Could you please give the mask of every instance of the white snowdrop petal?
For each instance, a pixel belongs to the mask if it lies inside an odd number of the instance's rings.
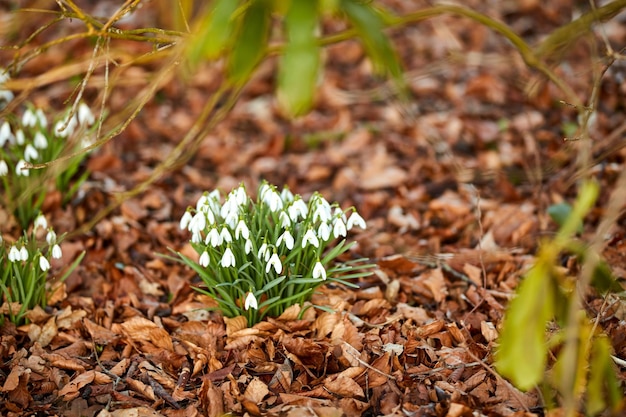
[[[52,257],[55,259],[61,259],[62,257],[62,252],[61,247],[57,244],[55,244],[52,249]]]
[[[258,302],[256,298],[252,292],[248,292],[244,303],[244,307],[246,311],[252,308],[256,310],[258,309]]]
[[[45,272],[46,271],[50,269],[50,264],[48,260],[42,255],[39,258],[39,265],[41,270]]]

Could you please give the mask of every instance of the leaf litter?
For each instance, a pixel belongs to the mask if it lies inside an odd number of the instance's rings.
[[[281,117],[271,93],[272,64],[263,68],[227,119],[215,127],[189,165],[167,175],[138,197],[129,199],[88,233],[62,245],[66,253],[88,252],[78,270],[59,288],[49,308],[30,311],[29,324],[18,328],[6,322],[0,332],[0,411],[3,415],[128,416],[219,416],[227,412],[242,415],[324,416],[397,415],[469,416],[474,415],[531,416],[541,414],[542,401],[538,391],[520,392],[494,372],[492,360],[504,311],[520,279],[529,268],[540,237],[557,230],[544,212],[548,205],[571,197],[567,174],[576,152],[562,141],[562,122],[575,113],[549,104],[559,100],[558,92],[547,87],[528,97],[523,89],[535,79],[503,39],[466,20],[444,16],[390,32],[405,63],[413,102],[402,105],[392,98],[383,83],[372,78],[360,44],[352,41],[330,46],[317,103],[311,114],[289,123]],[[177,228],[180,215],[206,188],[227,190],[243,181],[251,189],[263,178],[305,195],[316,190],[347,207],[354,204],[368,221],[368,229],[359,235],[355,256],[368,256],[378,265],[372,276],[358,280],[358,290],[326,286],[311,301],[333,311],[295,306],[250,328],[242,317],[229,319],[205,308],[217,305],[191,288],[199,284],[191,271],[158,257],[171,248],[192,256],[187,236]],[[87,163],[92,173],[81,197],[66,210],[52,200],[48,206],[56,230],[71,231],[115,198],[113,193],[130,189],[144,179],[190,126],[213,84],[210,68],[188,87],[176,82],[169,86],[162,102],[150,104],[121,136],[93,155]],[[539,22],[527,35],[536,38],[563,22],[572,2],[561,0],[543,4],[525,1],[488,11],[517,27],[524,18]],[[616,357],[626,358],[623,300],[589,295],[588,307],[611,338]],[[621,127],[615,115],[620,101],[618,91],[607,88],[597,132],[608,137]],[[623,278],[625,234],[619,221],[604,254],[616,274]],[[113,89],[110,100],[111,113],[120,109],[133,89]],[[572,72],[567,79],[580,94],[588,94],[587,86]],[[615,175],[602,168],[597,174],[607,190],[614,183]],[[389,1],[385,2],[399,10],[412,10],[422,3]],[[50,63],[34,61],[25,71],[34,76]],[[40,100],[50,102],[63,92],[43,90]],[[584,62],[568,61],[578,74],[589,74]],[[620,165],[622,150],[606,158]],[[485,5],[470,0],[470,6],[484,11]],[[620,82],[609,74],[607,86]]]

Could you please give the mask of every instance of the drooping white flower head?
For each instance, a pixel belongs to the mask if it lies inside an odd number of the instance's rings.
[[[29,169],[26,168],[27,165],[25,160],[21,159],[16,165],[15,171],[18,176],[29,176]]]
[[[279,214],[279,220],[280,224],[283,229],[290,227],[292,222],[291,223],[291,219],[289,216],[288,212],[283,210]]]
[[[327,241],[330,240],[331,230],[330,226],[325,222],[321,222],[319,226],[317,234],[319,238],[323,240],[323,241]]]
[[[25,136],[25,135],[22,129],[18,129],[15,134],[15,142],[16,144],[21,146],[24,145],[25,141],[26,141]]]
[[[49,270],[50,268],[50,264],[48,260],[42,255],[40,253],[39,260],[39,265],[41,270],[44,271],[44,272]]]
[[[313,217],[313,221],[316,222],[320,220],[323,222],[329,222],[332,218],[332,214],[331,207],[327,200],[317,193],[313,198],[313,210],[314,208]]]
[[[57,236],[54,230],[50,229],[49,230],[46,236],[46,241],[48,244],[49,245],[54,245],[56,242]]]
[[[309,228],[305,234],[302,240],[302,248],[304,248],[309,244],[310,244],[317,248],[319,247],[319,241],[313,229]]]
[[[225,268],[230,267],[235,267],[236,265],[236,261],[233,253],[230,247],[227,247],[222,257],[221,262],[221,266]]]
[[[226,226],[224,226],[220,232],[220,241],[229,243],[233,240],[231,235],[230,232]]]
[[[249,239],[250,234],[247,226],[244,220],[240,219],[235,230],[235,236],[238,240],[240,236],[244,238],[245,239]]]
[[[206,225],[206,215],[202,212],[197,212],[192,218],[189,223],[189,229],[192,233],[199,234],[205,229]]]
[[[20,255],[20,259],[23,261],[27,261],[29,256],[29,253],[25,246],[22,246],[19,251]]]
[[[289,230],[290,229],[286,229],[279,237],[276,242],[276,246],[278,247],[283,243],[284,243],[286,248],[290,250],[292,250],[294,246],[294,239]]]
[[[8,174],[8,166],[5,160],[0,160],[0,177],[5,176]]]
[[[47,229],[48,225],[47,221],[44,215],[40,214],[35,218],[34,223],[34,228],[35,232],[38,228],[42,228],[43,230]]]
[[[21,257],[19,249],[14,245],[12,245],[9,251],[8,258],[10,262],[16,262],[21,260]]]
[[[266,273],[269,273],[272,267],[274,267],[275,272],[279,275],[282,271],[282,264],[278,255],[275,251],[271,256],[266,266]]]
[[[256,298],[252,292],[248,292],[244,302],[244,308],[247,312],[250,308],[257,310],[258,308],[258,302]]]
[[[294,200],[294,196],[287,186],[285,186],[281,192],[281,199],[282,199],[284,203],[289,203],[293,201]]]
[[[39,154],[36,149],[33,145],[29,143],[29,144],[26,145],[24,152],[24,158],[25,160],[31,162],[29,161],[35,160],[39,158]]]
[[[364,219],[355,211],[354,211],[349,218],[346,226],[348,230],[350,230],[355,226],[357,226],[365,230],[366,228],[366,224]]]
[[[186,210],[182,217],[181,218],[179,225],[180,229],[183,230],[188,229],[188,228],[193,217],[193,216],[190,211],[191,210]]]
[[[257,256],[260,259],[262,259],[267,262],[271,255],[271,253],[268,245],[265,241],[261,246],[258,251]]]
[[[210,263],[210,259],[208,251],[205,250],[200,257],[198,263],[202,266],[206,268],[209,264]]]
[[[55,243],[52,249],[52,258],[57,259],[61,259],[62,257],[62,251],[60,245],[56,244]]]
[[[35,112],[36,117],[39,124],[42,128],[46,128],[48,125],[48,123],[45,115],[42,109],[41,108],[37,108]]]
[[[38,149],[45,149],[48,147],[48,143],[46,138],[43,134],[42,132],[38,131],[35,135],[33,141],[33,145]]]
[[[32,127],[36,126],[37,122],[38,122],[36,114],[29,108],[27,108],[23,114],[22,116],[21,125],[25,127]]]
[[[95,118],[88,105],[84,103],[80,103],[78,107],[77,112],[78,123],[82,126],[89,126],[95,123]]]
[[[320,261],[317,261],[315,265],[314,266],[312,273],[313,278],[321,278],[322,280],[326,280],[326,272],[323,266]]]
[[[250,254],[252,252],[253,248],[253,244],[251,240],[250,239],[246,239],[244,249],[246,255]]]
[[[346,226],[342,218],[340,217],[335,217],[333,223],[333,235],[336,239],[340,236],[346,237],[347,235],[347,231]]]
[[[216,227],[212,227],[207,235],[205,239],[205,244],[209,244],[213,247],[217,247],[221,245],[222,244],[222,240],[218,231]]]
[[[3,147],[6,143],[7,142],[11,143],[15,139],[13,133],[12,133],[10,124],[6,121],[0,126],[0,147]]]
[[[307,218],[308,212],[308,206],[304,202],[300,196],[296,196],[293,202],[288,207],[289,216],[292,222],[297,222],[299,217],[303,219]]]

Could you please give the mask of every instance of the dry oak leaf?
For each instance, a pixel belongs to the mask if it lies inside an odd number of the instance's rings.
[[[361,386],[351,378],[345,376],[339,375],[338,377],[330,376],[324,383],[324,388],[333,394],[338,396],[345,397],[364,397],[364,392]]]
[[[125,322],[120,325],[126,335],[132,339],[151,342],[155,346],[165,349],[169,351],[173,351],[173,343],[171,338],[167,331],[151,321],[142,317],[136,316]]]
[[[58,396],[63,398],[64,401],[71,401],[79,396],[79,390],[88,384],[93,383],[96,376],[96,370],[91,370],[79,374],[71,381],[58,391]]]

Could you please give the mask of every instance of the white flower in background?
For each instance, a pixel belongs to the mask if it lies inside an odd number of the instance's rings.
[[[334,208],[333,213],[333,218],[336,219],[340,218],[343,222],[345,224],[347,220],[345,213],[341,208],[337,206],[337,207]]]
[[[191,242],[196,244],[201,242],[202,240],[202,238],[201,233],[199,233],[193,232],[192,235]]]
[[[15,245],[12,245],[9,251],[8,258],[10,262],[16,262],[20,260],[21,258],[20,252]]]
[[[344,222],[341,217],[335,217],[333,227],[333,235],[336,239],[340,236],[346,237],[347,235],[347,231],[346,226]]]
[[[363,218],[355,211],[351,214],[351,215],[347,222],[347,229],[350,230],[355,226],[357,226],[365,230],[366,228],[366,224]]]
[[[235,232],[235,236],[238,240],[241,235],[244,239],[249,239],[250,234],[247,226],[243,219],[241,219],[237,225]]]
[[[24,145],[25,141],[25,135],[22,129],[18,129],[15,134],[15,142],[19,145],[21,146]]]
[[[221,231],[220,234],[220,244],[224,242],[230,243],[233,240],[231,235],[227,227],[225,226],[224,226]]]
[[[329,222],[332,218],[331,205],[320,195],[316,195],[314,200],[315,210],[313,214],[313,221],[316,222],[320,220],[324,222]]]
[[[232,267],[236,266],[236,263],[234,255],[230,247],[227,247],[227,248],[222,257],[221,262],[221,266],[225,268],[229,267],[233,266]]]
[[[0,101],[3,100],[7,102],[7,103],[13,100],[14,96],[12,92],[10,90],[0,89]],[[10,77],[7,71],[4,71],[0,72],[0,86],[1,86],[7,81],[11,78]]]
[[[14,139],[13,133],[12,133],[10,124],[6,121],[0,127],[0,147],[4,146],[6,142],[12,143]]]
[[[292,250],[294,246],[294,239],[289,230],[287,228],[280,237],[277,239],[276,244],[277,247],[281,245],[281,243],[284,243],[286,248],[290,250]]]
[[[314,266],[312,273],[313,278],[321,278],[322,280],[326,280],[326,272],[323,266],[320,261],[317,261],[315,265]]]
[[[262,201],[269,207],[271,212],[275,212],[283,208],[283,202],[280,197],[280,196],[271,186],[267,185],[262,190],[260,194]]]
[[[84,103],[80,103],[78,107],[77,113],[78,123],[83,126],[89,126],[95,123],[95,118],[88,105]]]
[[[275,251],[270,258],[266,266],[266,273],[270,272],[272,266],[273,266],[276,273],[279,274],[282,272],[282,264],[278,255]]]
[[[26,109],[22,116],[21,125],[25,127],[32,127],[36,126],[38,120],[36,114],[29,108],[27,109]]]
[[[58,121],[55,125],[54,130],[55,133],[58,137],[65,138],[73,134],[78,124],[75,114],[72,118]]]
[[[312,229],[309,228],[305,234],[302,241],[302,248],[304,248],[309,244],[313,245],[315,248],[319,247],[319,241],[315,233]]]
[[[243,186],[239,186],[235,191],[235,199],[238,205],[240,206],[244,206],[247,202],[247,195]]]
[[[189,229],[192,233],[199,234],[205,229],[206,225],[206,215],[202,212],[197,212],[192,218],[190,221],[189,225]]]
[[[46,128],[48,124],[47,121],[46,117],[42,109],[38,108],[35,112],[35,114],[40,126],[44,128]]]
[[[256,298],[252,292],[248,292],[247,296],[246,296],[244,304],[244,308],[246,311],[252,308],[256,310],[258,309],[258,303]]]
[[[48,143],[46,138],[39,130],[35,135],[33,140],[33,144],[36,148],[41,149],[45,149],[48,147]]]
[[[0,160],[0,177],[2,176],[6,176],[8,173],[8,166],[5,160]]]
[[[245,254],[247,255],[252,252],[253,246],[252,242],[250,239],[246,239],[246,240],[244,248]]]
[[[329,225],[325,222],[321,222],[319,226],[317,234],[319,238],[320,238],[324,241],[328,241],[330,238],[331,233],[331,229]]]
[[[20,255],[20,259],[23,261],[27,261],[29,256],[28,250],[27,250],[25,246],[22,246],[19,251]]]
[[[30,161],[35,160],[39,158],[39,154],[33,145],[29,143],[30,144],[27,144],[25,149],[24,152],[24,158],[26,161]]]
[[[285,211],[281,211],[279,215],[279,221],[283,229],[288,227],[291,226],[291,220],[287,212]]]
[[[289,188],[285,186],[281,192],[281,199],[286,203],[292,202],[294,199],[294,197],[293,193],[289,190]]]
[[[267,262],[271,256],[270,251],[268,245],[264,242],[260,248],[256,256],[260,259],[262,259]]]
[[[187,210],[183,215],[181,218],[179,226],[181,230],[184,230],[188,228],[193,216],[189,210]]]
[[[299,217],[303,219],[307,218],[308,212],[308,207],[300,197],[301,196],[297,196],[292,203],[288,208],[289,216],[293,222],[297,222]]]
[[[213,247],[217,247],[221,245],[222,244],[222,240],[220,236],[220,233],[218,232],[216,227],[212,227],[205,239],[205,244],[209,244]]]
[[[29,169],[26,168],[27,164],[25,163],[27,162],[22,159],[16,164],[16,170],[15,168],[16,173],[19,177],[20,175],[24,176],[29,176]]]
[[[52,258],[57,259],[61,259],[62,256],[62,252],[61,247],[57,244],[55,244],[52,249]]]
[[[41,270],[45,272],[46,271],[50,269],[50,264],[48,260],[42,255],[40,253],[39,260],[39,265]]]
[[[46,218],[41,214],[39,214],[34,221],[34,230],[36,231],[38,228],[47,229],[48,226]]]
[[[57,236],[54,230],[50,229],[47,234],[46,237],[46,241],[48,244],[49,245],[54,245],[56,242]]]
[[[206,268],[209,264],[210,263],[210,259],[208,251],[205,250],[200,257],[198,263],[202,266]]]

